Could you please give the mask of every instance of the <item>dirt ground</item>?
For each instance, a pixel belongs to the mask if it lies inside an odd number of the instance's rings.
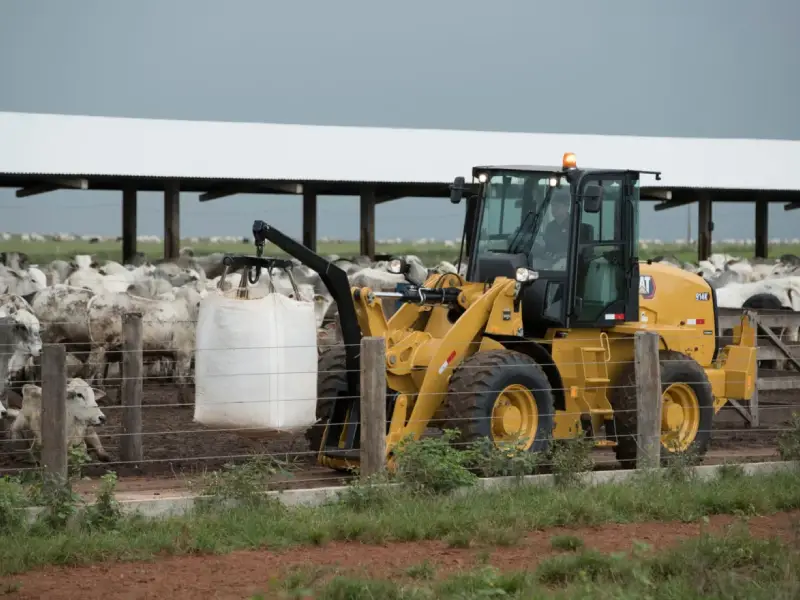
[[[137,464],[118,463],[121,428],[121,408],[117,406],[104,406],[108,421],[101,431],[101,440],[113,459],[111,463],[89,466],[85,471],[93,480],[112,468],[120,478],[119,490],[147,490],[159,488],[184,487],[183,480],[197,475],[203,471],[217,469],[227,462],[243,460],[258,447],[233,431],[210,430],[193,422],[193,406],[175,406],[180,403],[176,389],[170,385],[145,387],[143,415],[144,462]],[[775,456],[775,438],[790,416],[790,406],[769,404],[795,402],[795,394],[773,393],[762,395],[762,426],[757,429],[746,429],[742,419],[732,410],[724,409],[717,417],[707,464],[719,463],[724,460],[747,461],[763,461]],[[274,440],[262,446],[266,451],[275,454],[279,459],[292,461],[295,472],[285,487],[314,487],[322,485],[336,485],[342,480],[342,474],[316,466],[301,435],[297,440]],[[0,475],[13,473],[30,466],[17,460],[6,443],[0,443]],[[597,451],[596,463],[598,470],[619,468],[611,451]]]
[[[101,406],[108,420],[98,432],[104,446],[111,456],[113,462],[107,466],[114,468],[121,477],[130,475],[171,476],[181,473],[192,473],[200,470],[218,468],[227,461],[244,458],[255,450],[252,444],[232,431],[212,430],[193,422],[194,406],[181,406],[176,388],[169,386],[147,386],[144,391],[142,418],[144,461],[136,465],[119,462],[119,444],[123,431],[121,421],[122,411],[120,406]],[[281,440],[271,444],[269,450],[286,458],[287,452],[304,459],[307,448],[302,438],[293,445],[291,441]],[[25,466],[4,451],[0,456],[0,470]]]
[[[580,537],[586,546],[606,553],[631,550],[634,541],[644,542],[654,549],[663,549],[701,533],[701,523],[652,523],[610,524],[594,528],[552,529],[532,532],[514,546],[492,547],[450,548],[443,542],[394,543],[378,546],[347,542],[333,542],[320,547],[300,547],[278,552],[265,550],[235,552],[227,555],[171,557],[144,563],[107,563],[74,568],[48,568],[6,578],[0,584],[8,590],[10,598],[59,600],[154,599],[244,599],[258,593],[268,596],[276,592],[276,583],[298,568],[321,568],[343,573],[381,578],[408,578],[407,569],[427,560],[440,576],[477,566],[483,559],[502,570],[533,569],[543,559],[556,553],[550,546],[551,536],[567,533]],[[800,511],[749,519],[748,526],[752,535],[762,538],[777,536],[791,543],[797,541]],[[706,531],[722,532],[736,520],[733,516],[712,516]]]

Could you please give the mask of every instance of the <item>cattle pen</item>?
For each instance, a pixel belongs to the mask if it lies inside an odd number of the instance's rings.
[[[90,460],[80,468],[88,480],[77,483],[78,490],[88,493],[95,488],[96,477],[111,469],[119,475],[120,493],[162,494],[190,488],[203,474],[233,463],[241,463],[255,456],[267,456],[282,466],[273,483],[279,488],[310,488],[335,484],[347,479],[350,475],[318,466],[302,435],[276,437],[272,439],[254,438],[247,430],[208,428],[193,422],[193,402],[185,402],[170,377],[147,376],[142,368],[141,314],[124,315],[125,341],[120,377],[107,380],[108,399],[101,407],[108,419],[98,431],[108,455],[108,461]],[[787,427],[792,413],[800,408],[796,391],[800,386],[800,350],[797,345],[786,344],[772,331],[778,328],[800,327],[800,312],[762,310],[755,313],[759,334],[758,361],[786,361],[785,370],[760,368],[756,394],[748,406],[734,402],[721,410],[715,419],[711,449],[704,459],[705,464],[777,460],[776,439]],[[64,346],[47,346],[42,362],[44,469],[66,470],[70,457],[62,443],[66,414],[63,404],[56,400],[65,394],[60,387],[49,382],[62,380],[66,371]],[[0,474],[20,474],[34,469],[19,460],[23,452],[2,451]],[[742,311],[720,309],[719,326],[723,337],[738,323]],[[601,448],[594,451],[594,468],[601,470],[618,469],[609,450]]]

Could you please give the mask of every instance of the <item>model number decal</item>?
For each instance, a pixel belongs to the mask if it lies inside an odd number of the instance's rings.
[[[696,293],[696,300],[699,301],[708,301],[709,299],[709,293],[707,292],[700,292]]]
[[[655,294],[655,282],[651,275],[640,275],[639,290],[639,294],[645,299],[652,299]]]

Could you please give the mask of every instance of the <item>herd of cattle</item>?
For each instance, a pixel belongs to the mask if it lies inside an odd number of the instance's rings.
[[[123,314],[136,311],[142,315],[145,378],[176,383],[181,405],[192,406],[191,387],[196,325],[201,298],[240,286],[241,273],[226,273],[221,252],[199,257],[186,247],[177,260],[149,262],[142,256],[125,265],[112,261],[97,262],[89,255],[76,255],[71,261],[55,260],[46,265],[32,265],[22,252],[0,252],[0,419],[10,420],[12,441],[27,431],[40,440],[41,382],[40,356],[43,344],[58,343],[66,345],[68,385],[67,407],[71,430],[101,460],[109,459],[94,430],[106,420],[97,402],[112,403],[115,397],[107,393],[111,382],[120,380]],[[747,260],[719,254],[697,264],[686,264],[668,256],[655,259],[699,274],[714,286],[720,307],[783,308],[800,312],[800,258],[789,254],[777,260]],[[314,303],[320,339],[325,341],[336,335],[336,305],[318,275],[298,263],[289,272],[278,270],[264,274],[256,284],[245,283],[250,298],[262,297],[272,291]],[[345,270],[352,285],[391,292],[399,282],[422,283],[430,273],[463,272],[463,266],[444,262],[428,269],[417,256],[404,256],[409,268],[403,276],[388,272],[388,262],[361,257],[347,259],[328,257]],[[797,330],[788,335],[797,340]]]

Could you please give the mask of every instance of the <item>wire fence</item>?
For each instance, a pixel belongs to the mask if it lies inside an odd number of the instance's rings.
[[[387,348],[383,338],[365,338],[355,347],[324,336],[314,346],[250,345],[239,348],[197,348],[191,335],[177,343],[174,333],[183,326],[194,331],[197,321],[153,319],[133,313],[116,316],[114,331],[98,353],[97,339],[84,341],[88,358],[75,360],[75,345],[46,341],[41,360],[10,386],[5,436],[0,452],[0,473],[65,472],[71,455],[67,438],[84,439],[89,452],[88,470],[112,469],[124,476],[160,476],[196,472],[266,453],[298,468],[293,485],[320,483],[314,465],[339,466],[350,460],[374,470],[385,464],[387,444],[392,448],[408,433],[433,435],[452,428],[461,433],[451,444],[464,449],[485,436],[541,451],[541,466],[549,466],[546,450],[561,440],[587,434],[596,445],[592,460],[598,469],[654,463],[671,448],[694,444],[707,461],[772,459],[779,437],[792,431],[791,414],[797,407],[789,385],[773,399],[757,396],[764,369],[748,382],[742,367],[725,369],[725,347],[740,341],[720,334],[717,343],[686,351],[704,365],[720,361],[708,374],[685,356],[660,353],[656,333],[621,336],[582,332],[561,340],[540,340],[550,353],[531,356],[530,341],[504,341],[510,360],[488,352],[473,354],[477,341],[444,340],[440,347],[457,348],[455,355],[432,345],[429,351],[401,356],[396,343]],[[231,350],[260,354],[275,349],[300,351],[314,366],[283,364],[278,368],[196,373],[198,358],[209,364],[224,360]],[[231,393],[210,397],[197,394],[198,383],[226,379]],[[243,397],[236,391],[250,380],[265,382],[264,392]],[[341,452],[336,435],[352,426],[351,452]],[[280,398],[276,382],[283,380],[303,392]],[[76,376],[90,383],[98,406],[76,386]],[[312,425],[320,416],[327,425],[328,445],[321,453],[315,446],[326,431],[323,424]],[[30,449],[37,436],[41,443],[40,461],[32,462]],[[360,369],[347,370],[347,352],[359,356]],[[758,332],[756,343],[774,344],[772,336]],[[650,335],[651,348],[643,351],[639,339]],[[355,395],[347,384],[350,375],[358,383]],[[778,379],[794,380],[789,369]],[[532,442],[518,437],[535,431]],[[797,340],[786,345],[791,351],[800,344]],[[331,412],[334,405],[352,409]],[[52,323],[46,323],[42,331],[52,331]],[[10,352],[16,342],[4,344]]]

